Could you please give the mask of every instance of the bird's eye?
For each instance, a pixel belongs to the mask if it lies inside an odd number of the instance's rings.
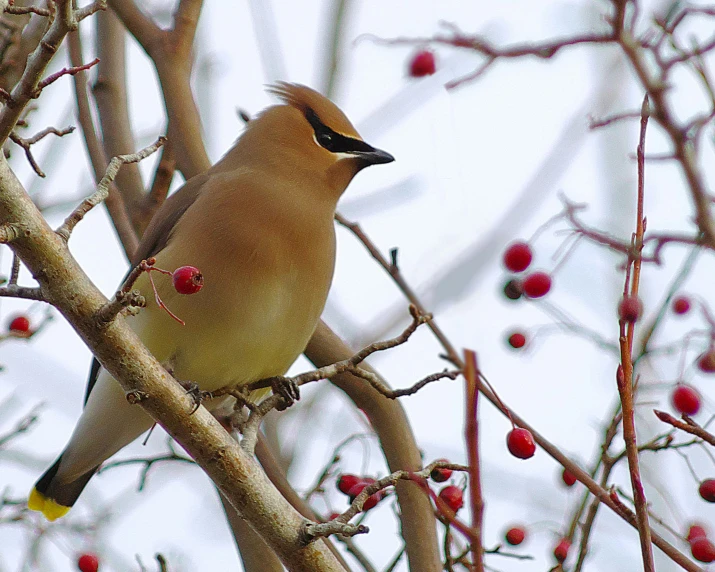
[[[325,148],[329,148],[333,142],[333,138],[331,134],[326,132],[318,134],[317,140],[320,145]]]

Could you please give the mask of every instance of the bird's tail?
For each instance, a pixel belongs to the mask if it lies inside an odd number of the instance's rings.
[[[56,476],[63,456],[60,456],[57,460],[43,475],[37,482],[30,493],[28,500],[28,508],[42,513],[48,521],[53,521],[65,515],[74,504],[91,478],[97,472],[98,466],[87,472],[70,482],[63,482]]]

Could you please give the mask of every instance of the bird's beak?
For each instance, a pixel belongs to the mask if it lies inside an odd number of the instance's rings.
[[[369,146],[369,149],[357,151],[352,153],[357,157],[364,161],[367,165],[382,164],[393,162],[395,159],[391,154],[385,151]]]

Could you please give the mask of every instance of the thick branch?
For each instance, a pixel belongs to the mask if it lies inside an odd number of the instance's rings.
[[[132,0],[110,0],[110,5],[152,60],[159,76],[168,117],[168,136],[176,146],[177,167],[187,179],[208,169],[211,165],[201,137],[202,130],[200,118],[190,85],[192,65],[191,51],[197,20],[202,2],[198,0],[182,0],[175,15],[174,29],[166,32],[159,29],[146,15],[142,14]]]
[[[191,416],[195,403],[150,354],[124,320],[118,318],[104,328],[97,324],[96,314],[107,301],[94,286],[68,251],[66,242],[49,227],[9,167],[4,158],[0,158],[0,225],[22,221],[29,233],[20,236],[10,245],[38,281],[46,296],[76,330],[104,367],[117,379],[128,394],[167,430],[202,467],[231,503],[251,524],[276,552],[290,571],[344,570],[321,541],[305,546],[302,542],[301,531],[304,520],[274,488],[256,462],[246,455],[207,410],[200,408]]]
[[[96,102],[105,156],[110,157],[130,153],[136,148],[131,129],[126,84],[125,38],[126,30],[112,10],[98,15],[96,40],[97,54],[100,60],[97,78],[91,91]],[[138,228],[136,222],[141,213],[145,191],[138,165],[129,165],[118,174],[116,184],[136,232],[140,235],[144,228]]]
[[[88,95],[86,74],[82,72],[74,76],[74,83],[79,120],[85,144],[96,179],[98,181],[106,171],[108,162],[94,124]],[[128,260],[132,258],[139,242],[127,211],[122,197],[115,186],[111,184],[105,203]],[[82,49],[80,36],[78,31],[69,34],[69,48],[70,58],[73,63],[82,62]]]
[[[399,401],[386,399],[363,380],[349,373],[344,373],[331,378],[331,382],[347,394],[352,401],[366,414],[380,441],[380,446],[391,471],[419,471],[422,466],[421,455],[404,409]],[[434,513],[429,500],[415,483],[400,480],[395,487],[400,508],[401,531],[405,542],[411,572],[440,572],[442,568],[436,530]],[[317,368],[350,358],[355,353],[321,320],[304,354]],[[370,366],[363,364],[362,368],[378,375]],[[383,380],[384,385],[389,385]]]

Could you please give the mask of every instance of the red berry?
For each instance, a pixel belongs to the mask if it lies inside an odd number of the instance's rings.
[[[705,528],[701,525],[697,524],[691,524],[688,530],[688,535],[687,533],[686,539],[688,542],[692,542],[698,538],[707,537],[707,532]]]
[[[618,315],[621,320],[632,323],[637,321],[640,317],[643,311],[642,301],[636,296],[624,296],[621,300],[618,306]]]
[[[99,567],[99,561],[97,556],[93,554],[89,553],[85,553],[80,556],[77,562],[78,569],[82,572],[97,572]]]
[[[522,284],[524,294],[531,298],[538,298],[547,294],[551,287],[551,277],[545,272],[538,271],[527,276],[524,280]]]
[[[343,474],[339,476],[336,484],[339,491],[345,494],[348,494],[349,490],[363,479],[355,475],[351,474]]]
[[[679,315],[683,315],[688,313],[691,307],[691,303],[689,298],[685,296],[678,296],[673,300],[672,305],[672,309],[675,314]]]
[[[15,317],[10,321],[9,326],[9,331],[14,333],[21,334],[25,334],[29,333],[30,329],[30,322],[28,318],[24,315],[20,315]]]
[[[562,474],[562,479],[565,485],[569,487],[573,486],[577,481],[576,477],[566,469],[564,467]]]
[[[525,335],[519,332],[515,332],[508,337],[508,343],[511,347],[515,349],[519,349],[523,347],[526,343],[526,339]]]
[[[700,484],[699,489],[699,493],[702,498],[708,502],[715,503],[715,479],[706,479]]]
[[[707,373],[715,373],[715,349],[711,349],[699,356],[697,363],[698,367],[702,372]]]
[[[504,294],[508,299],[513,300],[517,300],[521,298],[523,293],[522,284],[520,280],[514,278],[509,280],[504,286],[503,290]]]
[[[436,468],[431,471],[430,476],[433,481],[440,483],[447,481],[452,475],[452,470],[447,468]],[[450,462],[446,459],[439,459],[438,462]]]
[[[526,536],[526,531],[522,526],[516,526],[509,529],[505,534],[505,539],[508,544],[515,546],[521,544],[525,540]]]
[[[436,70],[436,66],[434,53],[429,50],[422,50],[413,55],[409,65],[409,75],[413,77],[422,77],[434,74]]]
[[[679,413],[691,416],[697,414],[701,405],[701,397],[697,390],[687,385],[678,384],[671,395],[671,401],[673,406]]]
[[[528,243],[520,241],[511,244],[504,253],[503,258],[503,263],[506,268],[513,272],[521,272],[528,268],[532,261],[532,252]]]
[[[704,537],[700,537],[691,542],[691,553],[693,557],[700,562],[709,563],[715,561],[715,546],[711,541]]]
[[[532,435],[528,430],[521,428],[515,428],[507,434],[507,446],[512,455],[521,459],[527,459],[531,457],[535,454],[536,447]]]
[[[443,500],[452,511],[457,512],[463,505],[463,492],[458,486],[450,485],[443,488],[439,493],[439,498]]]
[[[374,483],[375,479],[370,478],[366,478],[359,480],[347,493],[352,503],[359,494],[369,485]],[[367,511],[375,507],[383,497],[383,491],[379,491],[368,497],[363,504],[363,511]]]
[[[204,284],[204,280],[203,276],[199,270],[192,266],[184,266],[177,269],[173,272],[173,284],[177,292],[181,294],[188,295],[196,293],[201,290]]]
[[[340,515],[340,513],[339,513],[334,512],[329,515],[328,520],[331,521],[339,517]]]
[[[553,552],[554,556],[559,562],[563,563],[566,559],[571,546],[571,542],[566,538],[562,538],[556,546]]]

